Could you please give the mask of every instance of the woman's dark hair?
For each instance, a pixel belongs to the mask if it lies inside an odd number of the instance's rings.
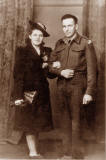
[[[63,21],[65,19],[72,18],[74,21],[76,25],[78,22],[78,18],[76,16],[69,14],[64,14],[66,15],[62,16],[61,21]]]
[[[29,26],[28,34],[30,34],[28,35],[32,34],[33,30],[35,30],[35,27],[31,26]]]

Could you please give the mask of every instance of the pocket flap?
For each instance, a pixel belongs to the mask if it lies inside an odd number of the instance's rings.
[[[83,52],[84,50],[85,49],[77,48],[71,48],[73,52],[74,51],[79,52]]]
[[[67,47],[63,45],[64,46],[58,46],[55,50],[55,52],[59,52],[65,49]]]
[[[71,47],[72,51],[80,52],[84,51],[84,48],[81,46],[73,46]]]

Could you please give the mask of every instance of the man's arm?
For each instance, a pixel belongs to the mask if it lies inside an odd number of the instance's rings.
[[[95,51],[93,44],[89,39],[88,42],[86,45],[86,49],[85,53],[86,51],[86,56],[87,70],[87,88],[85,94],[85,95],[89,95],[93,97],[94,96],[96,92],[97,78],[97,61]]]
[[[61,63],[58,55],[58,52],[55,51],[58,50],[60,47],[61,49],[61,40],[59,40],[56,44],[54,51],[51,53],[50,61],[49,70],[50,72],[56,74],[57,76],[61,76],[67,79],[70,78],[72,78],[74,75],[74,70],[68,69],[63,69],[62,67],[62,63],[61,65],[62,61]]]

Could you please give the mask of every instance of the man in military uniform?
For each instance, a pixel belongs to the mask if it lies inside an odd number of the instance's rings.
[[[77,32],[78,26],[78,20],[76,16],[68,14],[65,14],[61,19],[63,31],[65,35],[62,39],[58,40],[55,47],[54,51],[52,52],[50,60],[52,65],[50,65],[50,71],[58,76],[57,84],[58,92],[58,99],[59,105],[58,105],[61,115],[60,113],[61,128],[65,135],[63,142],[65,150],[65,155],[70,152],[69,151],[68,149],[70,149],[72,157],[76,159],[83,159],[84,157],[83,151],[82,148],[80,129],[81,129],[80,119],[80,115],[81,107],[85,107],[84,106],[92,101],[95,94],[96,88],[96,78],[97,72],[96,57],[92,41],[88,39],[88,38],[81,35]]]

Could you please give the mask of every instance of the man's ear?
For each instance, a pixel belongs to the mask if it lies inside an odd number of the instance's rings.
[[[78,24],[76,24],[76,30],[78,30]]]

